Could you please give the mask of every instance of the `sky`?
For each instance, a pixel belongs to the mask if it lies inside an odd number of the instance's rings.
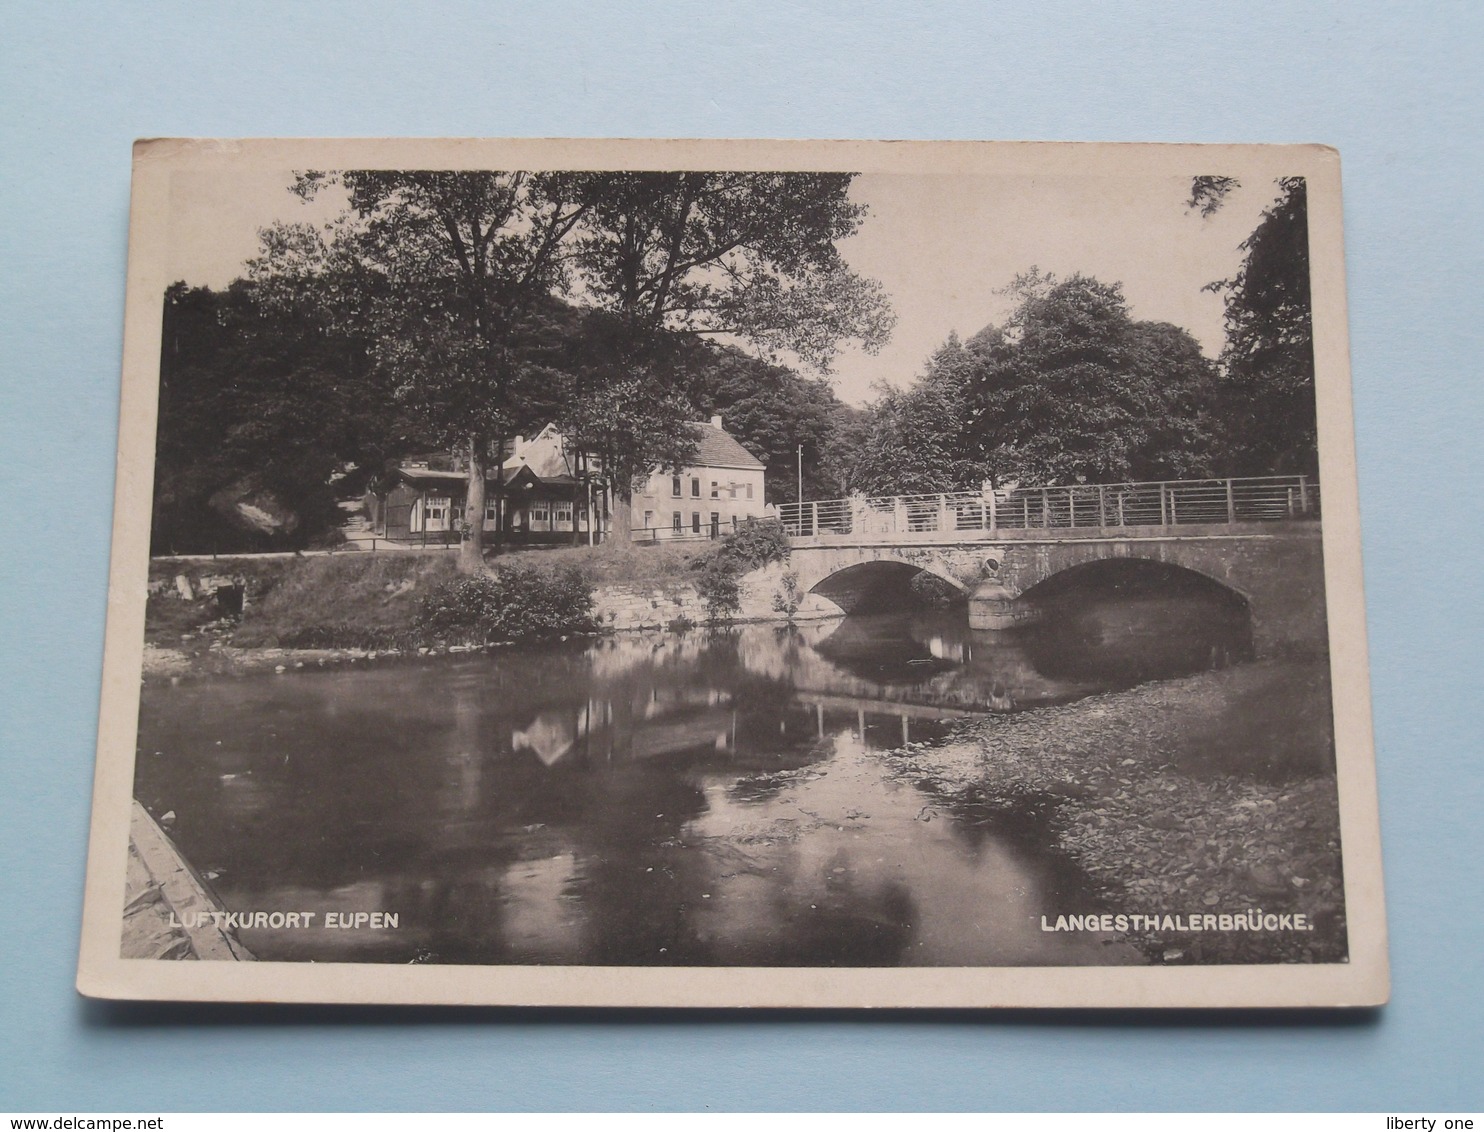
[[[851,268],[882,283],[898,319],[891,341],[874,357],[850,345],[841,351],[829,377],[840,398],[855,405],[870,401],[879,382],[904,388],[920,374],[927,359],[952,331],[965,338],[1007,314],[1011,301],[1001,293],[1016,275],[1036,266],[1061,278],[1078,272],[1121,285],[1135,319],[1170,322],[1189,330],[1213,359],[1223,344],[1221,297],[1201,289],[1212,281],[1232,277],[1241,262],[1240,246],[1277,192],[1272,183],[1247,183],[1230,195],[1222,209],[1207,219],[1186,207],[1190,181],[1183,177],[1003,176],[863,173],[852,183],[851,196],[870,210],[857,233],[839,245]],[[172,278],[219,288],[243,273],[243,263],[257,252],[259,229],[277,220],[326,223],[339,207],[333,192],[307,204],[288,191],[292,173],[269,171],[231,174],[180,173],[172,186]]]

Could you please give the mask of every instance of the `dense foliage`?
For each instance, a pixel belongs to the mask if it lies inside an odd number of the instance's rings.
[[[271,283],[242,280],[221,291],[174,284],[166,295],[153,549],[155,553],[301,549],[333,537],[344,517],[336,501],[355,498],[401,457],[436,449],[447,439],[393,384],[394,371],[377,364],[375,342],[351,320],[343,323],[321,319],[317,300],[298,301],[281,279]],[[810,497],[844,494],[844,476],[830,471],[833,450],[854,451],[839,441],[838,423],[861,415],[837,401],[827,383],[726,347],[671,333],[651,350],[651,367],[642,377],[616,371],[612,318],[552,298],[533,303],[510,333],[510,353],[520,361],[508,427],[529,436],[551,421],[621,476],[649,471],[635,460],[651,459],[661,466],[682,466],[695,454],[692,422],[720,412],[728,431],[769,466],[767,497],[771,502],[795,497],[795,451],[803,444],[805,489]],[[279,525],[267,531],[242,518],[238,502],[274,517]]]
[[[927,493],[977,486],[986,474],[977,439],[970,429],[970,383],[976,358],[953,335],[931,358],[922,379],[906,390],[883,389],[855,449],[849,473],[850,488],[871,495]]]
[[[697,590],[705,603],[712,621],[722,620],[740,609],[740,579],[744,574],[776,562],[787,562],[791,547],[786,532],[778,520],[749,520],[715,544],[711,551],[697,562]]]
[[[1242,247],[1245,258],[1236,276],[1211,286],[1225,297],[1226,346],[1221,357],[1224,419],[1230,426],[1229,466],[1239,474],[1317,472],[1317,436],[1306,186],[1304,178],[1290,177],[1278,181],[1278,196]]]
[[[919,381],[905,390],[883,389],[845,463],[850,488],[879,494],[1010,484],[1038,484],[1317,472],[1317,440],[1305,181],[1301,177],[1279,179],[1276,197],[1242,245],[1243,260],[1235,277],[1209,285],[1225,299],[1226,344],[1217,363],[1206,358],[1189,332],[1170,324],[1133,320],[1120,286],[1078,274],[1061,281],[1032,269],[1009,288],[1018,302],[1002,326],[990,326],[963,343],[951,337],[930,360]],[[1241,186],[1230,176],[1195,177],[1188,206],[1208,218]]]
[[[1120,286],[1077,274],[1063,281],[1033,273],[1015,282],[1020,301],[1003,328],[992,328],[971,339],[967,367],[969,444],[983,462],[986,476],[996,482],[1055,483],[1187,478],[1208,473],[1214,444],[1210,415],[1216,370],[1189,333],[1169,324],[1137,321],[1131,318]]]
[[[775,519],[749,519],[720,541],[715,552],[716,556],[735,563],[743,572],[761,568],[775,562],[786,562],[790,554],[790,542],[783,525]]]
[[[1018,302],[1003,326],[990,326],[964,343],[952,336],[932,357],[922,378],[908,390],[883,390],[851,472],[852,486],[869,494],[977,488],[984,480],[998,485],[1183,478],[1209,473],[1216,445],[1211,417],[1216,371],[1189,333],[1168,324],[1137,321],[1131,318],[1120,286],[1077,274],[1064,281],[1033,271],[1012,284]]]
[[[557,383],[568,396],[560,421],[574,446],[600,454],[615,504],[612,534],[626,541],[633,482],[650,468],[683,465],[693,453],[684,426],[689,404],[665,380],[676,337],[726,336],[826,366],[843,339],[876,350],[891,328],[891,315],[878,285],[848,269],[835,244],[857,230],[866,210],[848,199],[851,174],[707,172],[606,172],[552,173],[359,170],[298,175],[297,190],[308,198],[336,183],[350,204],[326,242],[307,229],[281,229],[257,268],[259,279],[287,279],[365,328],[400,400],[416,409],[441,442],[467,452],[469,512],[484,507],[484,461],[517,431],[536,391],[552,388],[551,373],[529,363],[515,339],[528,312],[554,295],[568,295],[591,314],[588,339],[595,347]],[[460,568],[478,570],[483,534],[476,523],[466,533]]]
[[[313,544],[339,525],[336,492],[354,491],[359,481],[332,482],[351,465],[370,469],[417,440],[414,429],[387,401],[361,339],[325,326],[308,303],[271,303],[254,285],[241,281],[222,291],[173,285],[165,295],[152,539],[153,554],[299,549]]]
[[[418,629],[434,638],[475,644],[552,637],[594,629],[592,592],[580,572],[572,568],[543,571],[511,563],[496,572],[460,576],[440,584],[420,601]]]
[[[636,476],[693,458],[695,437],[686,422],[719,411],[732,417],[742,441],[772,464],[806,447],[808,474],[816,483],[835,402],[827,387],[709,342],[718,336],[825,366],[844,339],[876,350],[890,331],[891,315],[878,285],[851,272],[835,246],[862,222],[865,209],[849,199],[850,174],[758,173],[558,173],[353,170],[299,173],[293,190],[307,200],[329,190],[343,195],[347,207],[330,226],[278,223],[264,230],[261,253],[225,292],[174,286],[166,302],[156,549],[190,551],[305,545],[336,527],[335,497],[354,485],[330,483],[351,462],[368,474],[417,444],[456,450],[468,475],[469,512],[481,510],[488,463],[510,438],[556,420],[576,447],[589,453],[622,504]],[[479,567],[484,532],[473,524],[459,561],[467,572]],[[620,506],[613,535],[626,539],[626,508]]]
[[[951,335],[908,388],[886,388],[863,410],[841,404],[827,382],[778,363],[783,354],[823,368],[846,340],[872,351],[884,342],[893,320],[879,286],[850,272],[835,246],[864,220],[844,174],[661,173],[352,173],[301,175],[296,190],[309,197],[336,181],[348,208],[329,228],[273,225],[245,277],[220,290],[173,284],[166,293],[152,549],[155,553],[307,548],[336,538],[340,508],[400,457],[441,447],[458,451],[473,496],[502,441],[553,422],[593,464],[579,463],[578,476],[609,478],[621,502],[635,477],[694,459],[697,432],[687,423],[720,413],[728,431],[766,464],[770,504],[804,499],[1004,485],[1317,471],[1305,181],[1286,177],[1247,240],[1238,273],[1210,285],[1226,300],[1226,349],[1214,364],[1183,328],[1132,319],[1120,285],[1077,274],[1061,280],[1032,270],[1012,283],[1010,315],[963,341]],[[1241,185],[1230,176],[1194,180],[1189,207],[1208,217]],[[474,569],[483,535],[476,523],[462,563]],[[620,514],[612,539],[627,538]]]

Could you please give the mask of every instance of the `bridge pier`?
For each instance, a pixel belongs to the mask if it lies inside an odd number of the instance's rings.
[[[993,630],[1005,629],[1035,620],[1040,615],[1033,603],[1023,600],[997,580],[990,579],[983,582],[970,595],[968,603],[968,616],[970,629]]]

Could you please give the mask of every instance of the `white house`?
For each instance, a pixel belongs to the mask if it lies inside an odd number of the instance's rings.
[[[699,443],[694,464],[676,474],[656,471],[632,498],[634,541],[662,541],[680,538],[716,537],[733,529],[745,519],[765,516],[764,483],[765,465],[724,430],[722,416],[713,416],[708,423],[698,423]]]

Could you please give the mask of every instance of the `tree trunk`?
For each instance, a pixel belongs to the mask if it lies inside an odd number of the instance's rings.
[[[485,456],[481,439],[471,436],[469,443],[469,474],[464,513],[464,531],[459,553],[458,569],[461,574],[479,574],[483,569],[483,527],[486,499]]]
[[[503,465],[505,457],[505,438],[501,436],[496,438],[492,445],[495,455],[495,463],[492,494],[496,505],[496,520],[492,543],[493,552],[497,555],[504,552],[506,525],[508,520]]]
[[[620,487],[615,487],[612,492],[612,511],[611,520],[605,540],[620,546],[626,545],[631,541],[632,529],[632,491],[625,491]]]
[[[587,479],[587,472],[585,458],[579,453],[576,460],[578,485],[574,493],[573,506],[573,522],[572,543],[573,547],[581,547],[583,539],[579,516],[583,509],[583,500]],[[591,508],[589,508],[587,521],[590,529],[592,522]]]

